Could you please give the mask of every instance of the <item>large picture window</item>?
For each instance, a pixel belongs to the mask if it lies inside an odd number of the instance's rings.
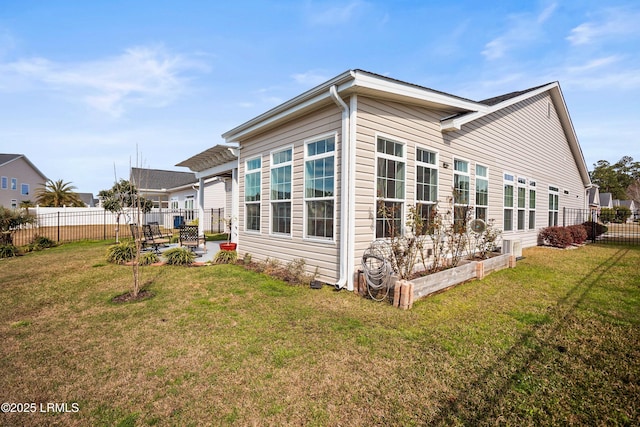
[[[305,145],[305,192],[306,218],[306,235],[309,237],[329,239],[333,239],[334,235],[335,173],[335,137],[330,137],[309,142]]]
[[[261,191],[261,158],[257,157],[246,161],[245,168],[245,224],[246,230],[260,231]]]
[[[433,152],[419,148],[416,148],[416,202],[418,213],[425,223],[429,222],[433,213],[433,208],[437,202],[438,192],[438,181],[437,154]]]
[[[488,171],[487,167],[480,165],[476,165],[475,193],[476,197],[475,204],[476,204],[475,213],[475,218],[487,221],[488,217]]]
[[[271,179],[270,183],[271,217],[271,233],[291,235],[291,199],[293,149],[289,148],[272,153],[271,158]]]
[[[402,232],[402,223],[405,194],[405,158],[404,154],[405,148],[403,144],[378,136],[376,153],[377,161],[377,176],[376,234],[377,238],[389,237]]]
[[[549,199],[548,226],[558,226],[559,199],[559,188],[554,186],[549,186]]]
[[[504,209],[503,212],[503,231],[513,231],[513,218],[514,196],[514,176],[510,174],[505,173],[504,176],[503,204]]]

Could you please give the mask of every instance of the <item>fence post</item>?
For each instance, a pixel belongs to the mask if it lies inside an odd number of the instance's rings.
[[[566,209],[568,208],[564,207],[563,208],[563,227],[567,226],[566,225]]]
[[[57,241],[59,244],[60,240],[60,213],[58,210],[57,215]]]

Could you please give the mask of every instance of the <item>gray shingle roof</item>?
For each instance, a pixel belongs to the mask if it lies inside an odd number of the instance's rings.
[[[196,178],[194,173],[190,172],[175,171],[151,169],[137,168],[132,168],[130,178],[139,189],[156,190],[169,189],[197,183],[198,181]]]
[[[9,162],[15,159],[24,156],[20,154],[0,154],[0,165],[4,165],[4,164]]]

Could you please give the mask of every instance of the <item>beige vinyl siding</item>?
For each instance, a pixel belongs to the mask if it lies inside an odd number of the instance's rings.
[[[340,170],[341,113],[337,106],[331,105],[289,123],[255,137],[240,141],[239,182],[239,244],[238,249],[241,255],[247,250],[255,260],[263,260],[267,258],[277,259],[284,263],[299,258],[304,258],[309,273],[313,273],[318,266],[318,280],[330,283],[337,282],[339,274],[339,249]],[[335,230],[334,239],[330,241],[304,238],[304,142],[309,139],[332,133],[336,134],[335,178],[334,182],[336,195],[334,204],[335,220]],[[290,236],[270,235],[270,184],[271,152],[293,146],[292,189],[292,219]],[[245,231],[244,198],[244,175],[245,161],[260,155],[262,162],[261,185],[261,232]]]
[[[548,226],[548,185],[560,187],[560,203],[559,224],[562,225],[562,207],[581,208],[585,206],[583,184],[574,158],[550,97],[545,93],[504,109],[463,126],[462,130],[448,133],[440,132],[440,120],[452,112],[431,110],[421,107],[358,96],[356,176],[356,238],[353,261],[357,267],[363,252],[375,237],[375,141],[377,134],[406,143],[406,189],[405,210],[415,204],[415,148],[418,146],[438,153],[438,199],[443,207],[452,193],[453,181],[453,159],[457,158],[469,161],[471,203],[475,205],[475,165],[480,164],[489,168],[489,200],[488,219],[495,219],[495,227],[503,228],[503,173],[508,172],[516,177],[515,187],[517,193],[517,176],[536,181],[536,229],[520,231],[506,232],[503,237],[521,240],[524,247],[536,245],[538,229]],[[517,206],[514,210],[514,226],[517,230]],[[442,167],[443,162],[450,164],[448,169]],[[551,103],[551,115],[546,114]],[[528,212],[528,187],[526,211]],[[569,196],[562,192],[569,189]]]
[[[0,206],[11,207],[11,200],[16,200],[18,206],[21,201],[29,200],[35,203],[36,199],[36,191],[40,188],[46,179],[36,172],[25,159],[21,157],[7,163],[0,168],[0,176],[7,177],[7,189],[0,188]],[[21,184],[29,184],[29,195],[21,195]],[[11,179],[16,178],[16,190],[11,190]]]

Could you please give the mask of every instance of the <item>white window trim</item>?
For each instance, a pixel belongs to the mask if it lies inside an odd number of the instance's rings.
[[[430,148],[426,148],[422,146],[416,145],[416,155],[414,172],[415,180],[414,184],[415,184],[417,188],[417,170],[418,166],[436,170],[437,174],[436,183],[436,200],[432,202],[428,201],[419,200],[417,196],[417,191],[414,191],[414,204],[431,204],[436,205],[439,198],[440,182],[440,175],[441,175],[439,166],[440,158],[440,153],[436,150]],[[417,159],[417,149],[430,152],[435,154],[435,164],[425,163]]]
[[[480,207],[481,208],[486,208],[487,212],[487,221],[489,218],[489,182],[490,170],[489,166],[476,162],[474,169],[474,189],[473,194],[474,200],[473,198],[474,206],[474,218],[476,218],[476,208]],[[479,205],[476,197],[477,191],[477,179],[485,180],[487,183],[487,205]],[[486,170],[486,175],[484,176],[477,174],[477,166],[484,167]]]
[[[537,188],[535,180],[529,180],[527,188],[527,195],[528,199],[527,210],[528,214],[527,215],[527,230],[535,230],[536,228],[537,219],[536,216],[537,206],[539,202]],[[536,206],[531,209],[531,191],[535,192],[535,202]],[[531,227],[530,216],[532,211],[534,214],[534,227]]]
[[[10,183],[10,190],[13,191],[18,191],[18,182],[17,178],[11,178]]]
[[[327,244],[336,244],[336,239],[337,229],[336,225],[337,221],[337,182],[337,155],[338,143],[337,132],[331,132],[304,140],[303,180],[303,240]],[[320,158],[333,157],[334,161],[334,188],[332,197],[314,197],[308,198],[306,195],[306,181],[304,177],[306,170],[306,161],[311,160],[322,159]],[[333,232],[331,238],[324,238],[320,236],[309,236],[307,228],[307,201],[312,201],[333,200],[334,205],[333,214]],[[308,144],[320,141],[329,138],[334,138],[334,149],[332,153],[325,153],[318,155],[309,156],[307,148]]]
[[[243,226],[246,233],[255,234],[262,234],[262,211],[263,191],[263,178],[262,174],[263,170],[263,161],[261,155],[257,155],[246,159],[244,165],[244,193],[243,198],[245,208],[244,213],[244,222]],[[257,201],[247,202],[246,199],[246,179],[247,173],[251,174],[258,173],[260,177],[260,200],[256,202]],[[247,208],[245,207],[249,204],[257,204],[259,207],[260,217],[259,230],[248,229],[246,225],[247,217]],[[247,166],[248,162],[252,161],[260,158],[260,167],[256,169],[252,169],[249,173]]]
[[[467,159],[459,157],[453,157],[451,166],[452,174],[452,188],[456,189],[455,188],[455,174],[469,177],[469,195],[468,200],[469,198],[468,206],[473,207],[474,205],[472,197],[474,197],[475,192],[471,185],[471,174],[472,162]],[[467,172],[463,172],[455,170],[455,164],[456,160],[467,163]],[[457,203],[454,205],[460,206],[464,206],[464,204]]]
[[[387,201],[402,203],[401,221],[403,228],[406,221],[406,207],[407,185],[407,152],[408,145],[407,140],[392,135],[376,132],[374,136],[373,146],[375,155],[374,160],[375,167],[374,176],[373,195],[374,204],[373,209],[373,221],[372,240],[377,240],[376,236],[378,212],[378,200],[379,200],[377,192],[378,168],[378,158],[381,157],[386,159],[395,160],[402,159],[405,165],[405,178],[404,199],[383,199]],[[377,143],[379,138],[385,139],[403,145],[403,156],[400,157],[378,152],[377,147]]]
[[[514,220],[514,210],[516,209],[517,201],[517,183],[516,174],[509,172],[503,172],[502,199],[502,223],[503,233],[513,233],[517,231],[517,225]],[[513,187],[512,206],[505,206],[505,185],[509,185]],[[505,209],[511,209],[511,230],[504,230],[505,216]],[[512,180],[507,179],[506,175],[512,176]]]
[[[20,188],[21,195],[30,195],[30,185],[27,183],[21,183]],[[23,190],[23,189],[26,185],[26,194]]]
[[[556,224],[553,225],[558,227],[559,223],[559,212],[560,192],[561,190],[559,186],[551,184],[549,184],[548,188],[547,199],[546,204],[547,202],[547,213],[548,211],[547,220],[548,226],[552,226],[549,222],[549,213],[553,212],[557,212],[557,220]],[[552,194],[557,196],[558,203],[557,210],[551,210],[549,206],[549,195],[553,195]],[[551,187],[555,188],[555,191],[554,189],[553,191]]]
[[[516,184],[514,198],[514,203],[516,212],[516,216],[515,227],[514,231],[521,232],[526,232],[528,229],[528,206],[529,202],[528,193],[528,179],[521,176],[516,176]],[[519,207],[519,189],[524,189],[524,204],[523,208]],[[518,225],[518,215],[520,211],[523,211],[523,227],[521,230]],[[523,180],[524,182],[519,181]]]
[[[9,179],[7,176],[3,176],[1,177],[0,178],[0,189],[8,189],[9,187]]]
[[[293,191],[294,159],[295,154],[294,145],[290,144],[270,151],[269,158],[269,235],[273,237],[289,239],[293,238]],[[273,169],[288,166],[286,165],[291,165],[291,174],[290,178],[291,186],[291,199],[276,200],[272,200],[271,195],[272,187],[271,173]],[[287,202],[291,203],[290,233],[273,232],[273,203],[282,203]],[[274,165],[273,159],[273,155],[287,150],[291,150],[291,160]]]

